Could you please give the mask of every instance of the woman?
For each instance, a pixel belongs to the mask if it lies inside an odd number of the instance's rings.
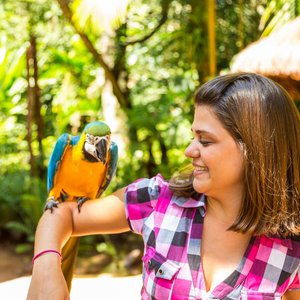
[[[79,214],[75,203],[63,203],[52,213],[44,212],[36,231],[35,252],[38,256],[34,263],[32,280],[27,299],[68,299],[68,292],[60,267],[60,256],[51,251],[39,256],[45,249],[60,252],[62,246],[71,235],[79,235],[122,232],[131,230],[142,235],[145,242],[142,299],[250,299],[278,299],[293,300],[300,299],[300,215],[300,126],[299,113],[287,93],[278,85],[265,77],[254,74],[240,73],[217,77],[203,85],[196,94],[194,121],[192,127],[193,139],[184,154],[192,160],[192,170],[175,176],[168,183],[160,174],[150,179],[141,179],[105,198],[86,202]]]

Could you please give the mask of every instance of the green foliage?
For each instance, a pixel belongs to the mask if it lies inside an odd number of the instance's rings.
[[[102,103],[104,84],[110,79],[97,58],[101,56],[120,86],[129,104],[118,109],[125,113],[124,127],[128,128],[128,143],[119,161],[117,173],[106,194],[141,177],[148,177],[160,172],[167,179],[186,162],[183,152],[190,139],[190,131],[193,113],[193,92],[207,77],[207,26],[206,2],[185,0],[125,1],[126,7],[121,9],[115,7],[110,20],[102,18],[103,14],[99,1],[69,1],[73,16],[72,21],[75,27],[67,19],[56,1],[37,0],[13,1],[0,2],[0,166],[0,231],[9,230],[31,242],[46,196],[46,179],[42,175],[34,179],[30,174],[30,145],[34,158],[44,170],[56,140],[63,132],[78,135],[87,121],[104,118]],[[263,1],[217,0],[217,18],[216,23],[218,72],[228,68],[232,56],[245,46],[259,37],[262,30],[259,25],[264,9],[274,1]],[[39,134],[36,122],[31,123],[32,141],[28,141],[28,103],[28,88],[26,64],[26,53],[31,35],[36,37],[37,45],[38,75],[40,110],[43,121],[42,148],[46,150],[43,157],[38,140]],[[83,33],[91,43],[96,54],[84,44]],[[108,240],[104,240],[106,251],[113,253],[114,249]],[[161,18],[165,12],[168,18]],[[76,25],[81,31],[76,32]]]
[[[258,25],[259,25],[264,9],[266,1],[256,0],[247,1],[235,0],[217,0],[217,24],[216,28],[217,50],[217,60],[218,70],[228,69],[232,57],[248,45],[258,39],[261,35],[261,31]]]
[[[271,0],[267,2],[266,10],[265,9],[260,22],[260,27],[263,31],[261,36],[267,36],[273,31],[279,28],[287,22],[294,18],[300,14],[300,0]]]
[[[20,49],[9,49],[0,43],[0,100],[7,104],[5,100],[7,96],[12,97],[16,96],[16,91],[23,89],[24,91],[24,85],[21,80],[18,80],[22,74],[24,67],[24,62],[25,47],[21,47]],[[2,110],[5,110],[6,107],[2,107]]]
[[[1,189],[0,192],[0,201],[2,209],[0,211],[0,230],[2,229],[9,230],[13,236],[21,238],[25,236],[28,242],[32,242],[34,237],[34,233],[39,219],[41,215],[44,202],[45,192],[44,183],[40,182],[40,180],[36,178],[31,178],[26,170],[19,169],[15,168],[15,170],[9,170],[3,173],[1,171],[0,182]]]

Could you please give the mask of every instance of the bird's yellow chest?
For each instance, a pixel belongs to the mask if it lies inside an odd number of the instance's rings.
[[[95,198],[99,189],[103,182],[105,178],[106,172],[106,165],[100,162],[90,162],[86,161],[81,158],[74,157],[71,147],[67,148],[60,166],[55,177],[55,184],[54,184],[57,188],[71,196],[87,196],[91,198]]]

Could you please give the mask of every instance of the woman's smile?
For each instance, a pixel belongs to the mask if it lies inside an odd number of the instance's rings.
[[[194,170],[193,174],[195,177],[198,176],[203,175],[208,173],[208,168],[204,166],[198,165],[194,163],[193,162]]]

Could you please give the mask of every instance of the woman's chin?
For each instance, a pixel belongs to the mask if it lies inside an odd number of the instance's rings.
[[[205,194],[207,191],[207,183],[203,182],[205,181],[196,177],[194,177],[193,183],[193,187],[196,192],[201,194]]]

